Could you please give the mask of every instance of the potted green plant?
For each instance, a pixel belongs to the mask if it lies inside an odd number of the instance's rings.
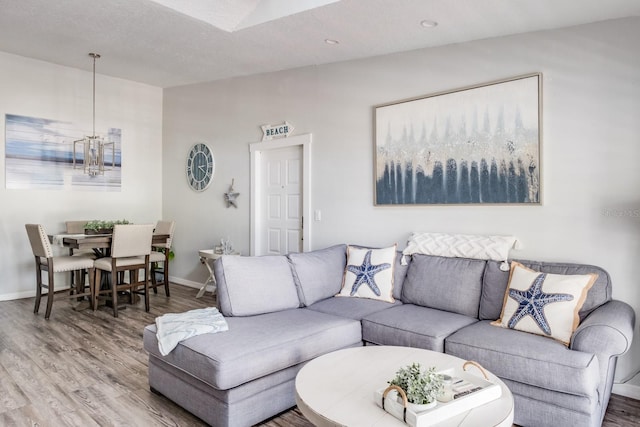
[[[435,372],[435,367],[431,367],[423,371],[419,363],[412,363],[412,364],[398,370],[395,377],[387,383],[400,387],[405,393],[409,404],[409,408],[415,412],[420,412],[430,408],[436,405],[438,395],[442,393],[443,389],[443,376]]]
[[[86,223],[84,227],[85,231],[85,234],[111,234],[113,231],[113,226],[116,224],[129,224],[130,222],[125,219],[121,220],[111,221],[93,220]]]

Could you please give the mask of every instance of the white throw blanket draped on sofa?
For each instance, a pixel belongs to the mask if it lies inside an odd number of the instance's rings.
[[[180,342],[188,338],[201,334],[222,332],[228,330],[228,325],[222,314],[214,306],[209,308],[197,309],[182,313],[169,313],[156,318],[157,335],[160,353],[164,356],[168,355]]]

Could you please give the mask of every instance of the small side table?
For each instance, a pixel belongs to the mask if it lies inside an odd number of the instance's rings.
[[[208,285],[211,284],[213,287],[212,293],[215,293],[217,286],[212,266],[207,260],[212,259],[210,260],[214,261],[222,256],[221,254],[216,254],[212,248],[207,250],[199,250],[200,262],[205,265],[209,273],[209,276],[205,282],[198,292],[195,298],[199,298],[203,296],[205,292]]]
[[[200,289],[197,294],[196,298],[202,297],[206,291],[207,286],[211,285],[213,288],[212,293],[215,294],[217,285],[212,267],[212,263],[208,262],[208,260],[212,260],[212,262],[224,255],[215,253],[213,249],[207,249],[205,250],[199,250],[200,262],[205,265],[209,273],[209,276]],[[234,253],[230,255],[240,255],[240,253]]]

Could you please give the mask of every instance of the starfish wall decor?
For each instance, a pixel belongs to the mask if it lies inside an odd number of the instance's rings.
[[[227,209],[231,206],[238,207],[237,204],[236,198],[241,194],[237,192],[236,192],[233,187],[234,183],[234,179],[232,179],[232,182],[229,188],[229,189],[224,195]]]

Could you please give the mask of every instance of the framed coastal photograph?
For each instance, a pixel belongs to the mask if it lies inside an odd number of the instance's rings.
[[[541,204],[541,113],[542,73],[536,73],[386,104],[374,107],[374,204],[380,206],[389,205],[510,204]]]
[[[104,137],[105,144],[96,148],[84,143],[86,136],[91,134],[74,124],[64,121],[20,115],[5,114],[5,188],[10,189],[24,189],[86,191],[121,191],[121,178],[122,156],[121,152],[122,132],[120,128],[109,128]],[[91,165],[89,159],[94,159]]]

